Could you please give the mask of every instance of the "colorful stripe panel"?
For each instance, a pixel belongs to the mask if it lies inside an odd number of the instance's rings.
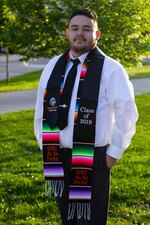
[[[46,122],[43,122],[43,125],[42,132],[47,133],[51,132],[54,133],[59,133],[59,129],[57,127],[53,129],[50,128]]]
[[[87,156],[92,157],[94,156],[94,152],[93,145],[89,144],[85,144],[86,143],[82,144],[74,144],[73,150],[72,153],[73,156]]]
[[[46,98],[46,93],[47,95],[46,89],[44,89],[44,98]]]
[[[62,177],[64,176],[64,172],[63,168],[62,163],[60,164],[44,164],[44,173],[45,177]]]
[[[84,79],[86,75],[87,70],[87,66],[84,64],[83,64],[80,75],[80,79]]]
[[[58,143],[59,141],[59,133],[43,133],[42,136],[43,143]]]
[[[76,101],[75,112],[78,112],[79,108],[79,100],[77,99]]]
[[[79,100],[77,98],[76,103],[74,115],[74,122],[76,122],[78,117],[79,104]]]
[[[76,123],[78,116],[78,112],[74,112],[74,120]]]
[[[69,199],[72,200],[90,200],[91,198],[92,190],[91,186],[87,187],[75,186],[77,187],[70,186],[69,189]]]
[[[60,97],[62,95],[64,84],[64,76],[65,75],[61,76],[61,80],[60,89]]]
[[[91,168],[93,165],[93,157],[78,156],[72,156],[72,166],[74,167],[78,167],[76,166],[81,167],[79,166],[84,167]]]

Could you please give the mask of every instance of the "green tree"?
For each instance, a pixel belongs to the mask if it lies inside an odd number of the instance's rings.
[[[5,49],[6,59],[6,77],[8,84],[9,82],[9,71],[8,67],[9,63],[9,50],[14,48],[15,43],[12,39],[14,32],[14,30],[12,29],[16,20],[14,19],[16,19],[13,14],[8,8],[5,0],[3,1],[0,0],[0,47],[3,47],[4,51]]]
[[[13,30],[14,32],[11,38],[14,43],[13,49],[18,53],[24,56],[24,59],[28,59],[32,57],[40,57],[42,56],[49,57],[56,53],[58,50],[63,48],[64,39],[64,35],[61,31],[62,24],[64,24],[64,22],[60,20],[60,15],[63,19],[63,12],[60,11],[55,1],[51,1],[51,3],[47,2],[43,0],[30,0],[22,2],[21,0],[6,0],[9,11],[13,14],[16,19],[16,23],[13,26]]]
[[[98,14],[100,15],[99,19],[99,23],[101,27],[103,35],[101,40],[100,45],[105,52],[111,56],[119,60],[126,65],[130,66],[130,65],[138,63],[146,53],[148,51],[148,47],[150,42],[149,29],[148,25],[150,20],[150,0],[128,0],[124,1],[120,0],[115,0],[113,1],[109,1],[99,8]]]
[[[120,61],[125,65],[129,66],[133,64],[137,64],[145,55],[150,53],[148,46],[150,46],[149,24],[150,18],[150,0],[125,0],[127,1],[119,0],[88,0],[90,1],[82,0],[72,0],[74,1],[66,0],[29,0],[25,1],[17,0],[4,0],[7,6],[8,14],[15,18],[15,22],[10,22],[8,27],[12,32],[8,34],[13,44],[14,43],[13,47],[15,51],[21,54],[26,58],[43,56],[50,57],[55,54],[58,54],[64,50],[67,46],[67,42],[65,39],[63,32],[67,25],[67,20],[72,12],[74,10],[81,7],[89,7],[97,12],[99,19],[99,26],[102,33],[102,37],[98,44],[99,47],[106,53],[112,57]]]
[[[127,1],[121,0],[91,0],[87,1],[83,0],[75,0],[70,2],[69,0],[64,0],[60,1],[63,8],[65,5],[65,10],[68,15],[68,17],[72,10],[75,10],[77,5],[91,8],[97,12],[99,25],[102,35],[101,39],[98,44],[101,49],[110,56],[120,61],[125,65],[128,66],[139,63],[143,57],[149,54],[150,56],[150,31],[149,27],[150,17],[150,0],[125,0]]]

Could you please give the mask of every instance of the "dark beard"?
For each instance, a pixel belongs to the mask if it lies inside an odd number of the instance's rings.
[[[74,46],[72,46],[71,49],[79,55],[81,55],[91,50],[91,48],[87,47],[79,47],[81,48]]]
[[[70,46],[70,47],[76,54],[81,55],[92,50],[96,45],[97,44],[94,44],[90,46],[77,47],[75,46]]]
[[[74,44],[69,42],[70,47],[76,54],[81,55],[92,50],[96,45],[96,42],[86,46],[82,46],[84,47],[80,46],[80,47],[74,46]]]

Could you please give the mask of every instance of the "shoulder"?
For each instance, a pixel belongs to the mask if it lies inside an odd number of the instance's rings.
[[[42,75],[45,74],[47,74],[48,71],[52,71],[56,63],[61,55],[56,55],[58,56],[55,56],[51,59],[49,61],[44,68],[43,73],[42,71]]]
[[[129,99],[134,96],[133,86],[129,79],[128,75],[125,69],[121,63],[114,59],[106,55],[105,54],[105,58],[103,70],[102,79],[104,86],[106,92],[109,99],[110,103],[115,100],[120,99],[124,100],[128,98]]]
[[[104,53],[105,59],[104,64],[105,62],[105,67],[110,67],[109,70],[111,67],[111,70],[121,70],[119,69],[124,70],[124,68],[122,64],[118,61],[105,54]]]
[[[118,61],[112,58],[105,54],[104,53],[105,59],[104,61],[103,72],[106,79],[112,79],[114,78],[119,79],[123,78],[124,79],[128,79],[128,75],[126,70],[122,64]]]

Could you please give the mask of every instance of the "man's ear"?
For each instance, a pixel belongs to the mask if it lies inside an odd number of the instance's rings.
[[[96,31],[96,40],[99,40],[101,36],[101,32],[99,31],[100,30]]]
[[[67,28],[64,32],[64,34],[68,40],[68,30]]]

